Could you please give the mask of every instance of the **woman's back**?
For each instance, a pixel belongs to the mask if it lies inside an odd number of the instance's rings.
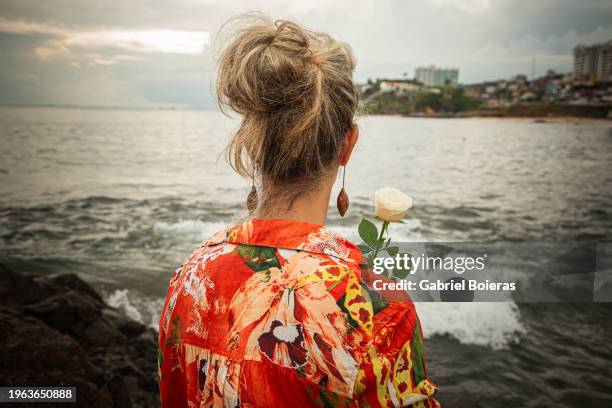
[[[319,225],[295,221],[255,219],[219,232],[197,249],[172,277],[160,322],[160,339],[159,368],[162,406],[268,407],[275,406],[405,406],[415,403],[428,407],[438,405],[432,397],[436,387],[426,378],[421,329],[411,301],[392,301],[369,289],[362,279],[360,269],[361,253],[355,245]]]
[[[326,219],[333,186],[341,167],[346,167],[359,135],[354,119],[360,95],[352,77],[356,62],[349,46],[323,33],[310,31],[293,22],[248,15],[231,22],[239,23],[221,54],[217,74],[217,93],[220,104],[243,117],[227,148],[229,163],[252,184],[246,204],[253,220],[221,231],[199,248],[172,276],[160,323],[160,385],[162,405],[168,407],[230,407],[335,406],[398,407],[417,403],[424,407],[438,404],[430,397],[436,389],[426,378],[421,330],[411,301],[393,302],[368,289],[362,281],[360,269],[361,253],[355,245],[322,227]],[[344,216],[350,201],[343,185],[337,200],[339,213]]]

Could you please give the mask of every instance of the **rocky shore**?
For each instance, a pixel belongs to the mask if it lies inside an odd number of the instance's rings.
[[[46,276],[37,276],[13,271],[0,264],[0,374],[0,384],[4,386],[75,386],[77,390],[77,405],[85,407],[154,407],[159,405],[156,371],[157,339],[153,330],[124,316],[106,304],[100,295],[90,286],[74,274],[62,274]]]

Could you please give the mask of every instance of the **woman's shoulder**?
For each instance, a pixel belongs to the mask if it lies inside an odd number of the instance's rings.
[[[214,246],[224,242],[236,244],[302,251],[320,255],[326,255],[344,262],[348,262],[358,265],[362,263],[362,257],[360,249],[348,239],[323,225],[292,220],[270,219],[259,219],[255,218],[242,223],[231,224],[214,233],[209,239],[203,242],[202,246]]]
[[[324,226],[284,220],[263,220],[255,219],[242,223],[229,225],[212,234],[190,257],[189,264],[196,265],[205,270],[213,265],[223,269],[231,263],[232,270],[265,274],[267,283],[271,279],[282,286],[319,287],[329,295],[345,315],[350,325],[372,334],[375,322],[387,326],[391,321],[406,320],[414,324],[416,312],[410,298],[405,292],[377,290],[371,282],[375,279],[387,279],[364,268],[361,250],[348,239]],[[248,280],[248,276],[241,276]]]
[[[389,280],[381,275],[376,275],[365,268],[364,259],[358,246],[345,237],[322,225],[312,224],[297,221],[253,219],[242,223],[230,224],[220,229],[203,242],[190,257],[193,260],[201,259],[212,251],[225,253],[229,251],[238,255],[238,259],[255,272],[274,267],[285,270],[284,276],[289,273],[302,275],[302,280],[311,275],[316,276],[337,300],[341,298],[352,305],[357,304],[359,299],[376,305],[367,309],[373,313],[375,309],[381,309],[390,303],[412,304],[409,296],[402,291],[376,290],[373,280]],[[362,315],[368,314],[362,310]]]

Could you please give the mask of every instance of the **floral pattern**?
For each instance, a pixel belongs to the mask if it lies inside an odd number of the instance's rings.
[[[266,407],[270,406],[367,407],[440,406],[433,397],[437,387],[427,378],[421,330],[414,307],[408,298],[389,297],[371,290],[360,270],[361,252],[352,243],[322,226],[292,221],[255,219],[219,232],[199,247],[172,275],[160,323],[159,346],[159,378],[162,407]]]

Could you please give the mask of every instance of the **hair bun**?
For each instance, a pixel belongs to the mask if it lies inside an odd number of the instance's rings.
[[[219,72],[218,89],[222,104],[241,114],[256,113],[268,113],[295,108],[295,103],[304,100],[308,93],[316,90],[317,86],[319,65],[313,63],[308,32],[296,24],[288,21],[272,21],[260,17],[251,24],[235,33],[234,41],[225,51],[219,63]]]
[[[294,22],[279,20],[275,22],[261,15],[248,14],[230,21],[229,28],[234,28],[219,59],[217,75],[217,94],[221,108],[227,107],[243,116],[243,122],[228,147],[230,162],[240,174],[250,176],[257,173],[275,183],[287,183],[303,177],[314,177],[338,157],[346,129],[350,126],[357,108],[358,94],[351,77],[355,64],[350,48],[327,35],[307,30]]]

